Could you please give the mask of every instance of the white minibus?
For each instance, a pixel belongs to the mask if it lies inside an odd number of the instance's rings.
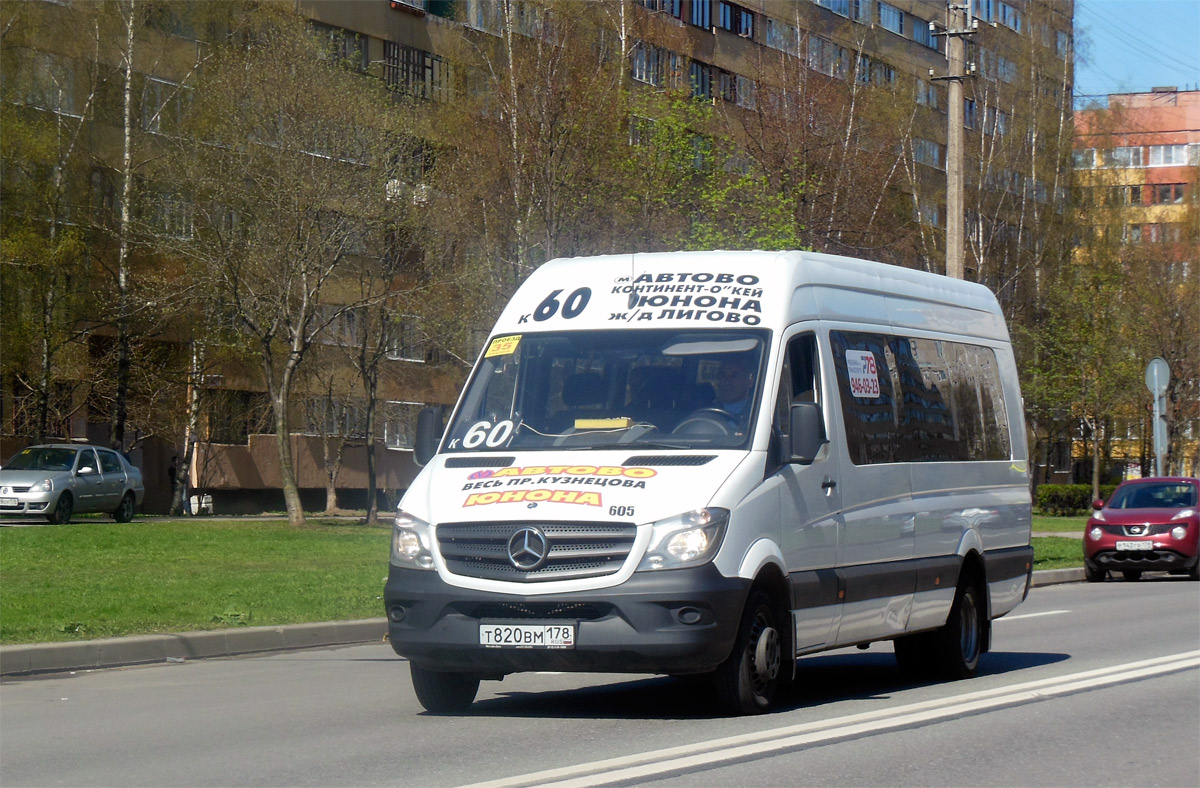
[[[733,715],[763,711],[794,674],[799,655],[890,640],[902,668],[945,679],[970,677],[990,644],[991,621],[1015,608],[1027,595],[1033,563],[1025,430],[1016,367],[1002,311],[990,290],[980,285],[895,266],[810,252],[718,251],[618,255],[554,260],[533,271],[504,308],[446,424],[434,408],[420,414],[415,452],[423,468],[398,505],[385,597],[390,643],[408,661],[417,698],[429,711],[458,712],[473,703],[480,683],[520,671],[576,671],[708,675],[717,707]]]

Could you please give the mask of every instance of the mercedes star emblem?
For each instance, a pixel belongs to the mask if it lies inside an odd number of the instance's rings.
[[[509,559],[513,566],[524,571],[531,571],[541,566],[545,561],[548,551],[548,542],[546,537],[537,527],[527,526],[519,529],[509,538],[507,546]]]

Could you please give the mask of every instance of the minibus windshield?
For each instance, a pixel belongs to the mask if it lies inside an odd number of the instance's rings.
[[[444,452],[605,448],[680,449],[744,448],[748,445],[761,392],[761,371],[769,334],[764,329],[720,330],[625,329],[497,336],[491,339],[444,440]]]

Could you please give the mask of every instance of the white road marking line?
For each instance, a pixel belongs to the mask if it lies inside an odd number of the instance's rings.
[[[1200,650],[1001,687],[836,718],[718,739],[473,784],[463,788],[521,788],[525,786],[557,786],[561,788],[585,788],[625,781],[646,779],[660,774],[703,767],[837,739],[848,738],[1056,696],[1200,666]]]
[[[1006,616],[994,620],[993,623],[1000,622],[1010,621],[1062,614],[1070,613],[1070,610],[1052,610],[1042,612],[1016,615],[1014,616]]]

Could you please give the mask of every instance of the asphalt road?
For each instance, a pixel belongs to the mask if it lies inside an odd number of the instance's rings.
[[[1179,578],[1158,577],[1138,583],[1070,584],[1035,589],[1026,603],[995,625],[993,647],[973,681],[912,684],[896,670],[888,644],[805,658],[796,684],[777,713],[739,720],[713,716],[702,684],[650,676],[531,674],[483,684],[477,703],[461,717],[423,714],[411,691],[406,664],[382,644],[5,680],[0,689],[0,785],[292,786],[356,785],[455,786],[492,781],[493,786],[630,784],[684,786],[769,785],[909,785],[1196,786],[1200,780],[1200,586]]]

